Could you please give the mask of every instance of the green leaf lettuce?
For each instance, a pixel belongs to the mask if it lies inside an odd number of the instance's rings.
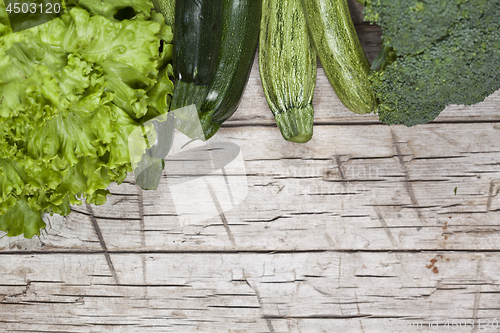
[[[151,1],[135,0],[82,0],[60,18],[14,34],[5,18],[5,8],[0,0],[0,228],[10,236],[23,235],[28,238],[38,235],[45,224],[42,219],[43,212],[67,215],[70,211],[70,205],[81,204],[82,199],[94,204],[104,204],[109,193],[106,189],[111,182],[121,183],[132,169],[127,138],[135,128],[147,120],[167,112],[173,88],[170,78],[171,40],[172,34],[162,17],[153,11]],[[138,151],[147,149],[142,142],[136,142],[134,149]],[[120,20],[120,13],[133,13],[133,17]]]

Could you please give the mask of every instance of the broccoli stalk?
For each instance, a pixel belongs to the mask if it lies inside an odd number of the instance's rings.
[[[389,46],[384,43],[380,52],[377,57],[373,61],[371,66],[371,70],[376,70],[378,69],[382,71],[391,63],[396,59],[396,55],[394,50],[395,49],[390,46]]]

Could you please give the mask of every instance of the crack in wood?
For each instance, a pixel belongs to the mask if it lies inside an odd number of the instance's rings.
[[[404,180],[405,187],[412,203],[412,205],[415,209],[417,213],[419,220],[423,223],[425,223],[424,219],[420,210],[419,206],[412,184],[409,174],[407,166],[403,158],[403,155],[400,147],[398,138],[397,138],[395,133],[391,127],[391,134],[393,143],[393,147],[395,148],[399,162],[401,166],[404,176],[405,182]],[[416,230],[420,230],[423,227],[419,226]]]
[[[146,248],[145,232],[144,205],[143,189],[139,188],[138,202],[138,206],[140,219],[140,228],[141,246],[142,250]],[[147,276],[146,259],[146,255],[142,255],[141,261],[142,263],[143,284],[147,286]],[[144,298],[149,306],[149,297],[148,288],[144,288]]]
[[[209,182],[205,179],[207,186],[213,201],[215,205],[225,229],[229,239],[234,248],[236,245],[234,237],[229,227],[229,225],[227,219],[215,193],[212,187]]]
[[[472,313],[473,322],[476,323],[478,318],[478,313],[479,305],[481,294],[481,284],[477,284],[475,289],[473,309],[473,315]],[[482,256],[479,256],[476,273],[476,279],[478,279],[481,274],[482,270]],[[474,325],[471,332],[474,333],[477,331],[477,325]]]
[[[360,302],[357,301],[358,299],[356,291],[354,291],[355,298],[356,302],[355,303],[357,308],[358,314],[358,315],[361,314],[360,308],[359,305]],[[359,322],[362,333],[364,333],[364,326],[362,321],[360,319]]]
[[[125,197],[117,201],[112,204],[114,206],[118,204],[123,202],[127,202],[127,198]]]
[[[144,210],[143,190],[139,188],[139,194],[138,198],[139,198],[138,202],[138,206],[140,219],[140,227],[141,241],[141,245],[143,249],[146,247],[145,238],[145,230],[144,211]]]
[[[335,296],[330,293],[323,291],[314,285],[310,283],[309,284],[310,286],[319,293],[325,296],[331,297]],[[324,277],[320,277],[318,278],[322,278]]]
[[[339,214],[334,213],[330,211],[319,211],[315,212],[300,212],[294,213],[296,212],[290,212],[289,215],[294,216],[299,216],[314,215],[318,215],[339,216]]]
[[[360,274],[356,274],[353,276],[357,277],[366,278],[364,277],[373,278],[397,278],[400,276],[392,275],[378,275]]]
[[[335,155],[335,159],[340,176],[343,184],[345,188],[348,186],[348,181],[344,172],[343,165],[344,164],[341,160],[339,155]]]
[[[360,318],[379,319],[404,319],[405,316],[373,316],[369,314],[358,314],[354,315],[312,315],[292,316],[294,317],[289,316],[271,315],[267,315],[266,318],[273,319],[356,319]]]
[[[496,193],[495,191],[496,183],[493,179],[490,183],[488,194],[486,209],[487,212],[490,212],[491,210],[492,199],[497,195],[498,195],[499,190],[497,189]]]
[[[462,149],[458,143],[453,140],[452,140],[441,134],[434,129],[431,128],[430,131],[436,135],[440,137],[450,144],[460,149]]]
[[[90,204],[86,203],[85,204],[87,209],[90,215],[89,216],[92,223],[94,229],[98,238],[106,260],[109,268],[113,276],[114,280],[117,286],[119,283],[119,279],[110,256],[108,249],[99,226],[93,210]]]
[[[377,208],[374,208],[374,210],[389,240],[391,244],[394,248],[398,248],[398,245],[395,239],[392,234],[392,233],[387,224],[385,220],[380,212]]]
[[[246,284],[252,289],[256,296],[258,301],[261,314],[261,317],[265,320],[268,327],[270,333],[275,333],[275,331],[269,316],[265,315],[263,308],[263,304],[262,299],[259,292],[256,287],[252,286],[249,281],[246,275],[244,269],[243,271],[243,277]]]
[[[228,176],[224,167],[222,167],[221,170],[226,186],[226,188],[228,192],[232,206],[235,206],[235,202],[233,196],[233,195],[230,184],[229,183]]]
[[[246,222],[257,223],[268,223],[276,221],[280,219],[288,219],[292,217],[290,216],[280,215],[270,219],[247,219],[243,220]]]
[[[14,294],[9,295],[5,295],[5,298],[13,298],[25,296],[28,294],[28,290],[30,289],[32,282],[31,280],[27,280],[27,282],[24,286],[25,288],[22,292]]]
[[[330,235],[326,232],[324,232],[324,236],[327,242],[328,246],[332,247],[330,248],[335,248],[335,244]]]
[[[140,218],[128,217],[105,216],[103,216],[94,214],[93,217],[97,219],[115,220],[120,221],[135,221],[140,220]],[[71,207],[71,211],[75,213],[76,213],[90,217],[92,216],[90,213],[76,209],[73,207]]]
[[[264,249],[260,250],[256,249],[226,249],[212,250],[206,249],[192,250],[107,250],[106,252],[110,254],[274,254],[325,253],[387,253],[385,252],[418,254],[423,252],[434,253],[440,252],[445,253],[500,253],[500,249],[455,248],[453,249],[434,249],[424,248],[402,249],[383,248],[381,249],[366,249],[362,248],[346,249],[332,249],[326,248],[275,250]],[[31,255],[35,254],[40,255],[66,254],[79,255],[100,255],[106,253],[102,250],[91,250],[87,249],[77,250],[72,249],[70,250],[28,250],[6,251],[0,251],[0,255],[12,256],[19,255]],[[411,226],[401,226],[400,228],[414,228]]]
[[[346,196],[358,195],[362,193],[350,192],[345,192],[343,193],[316,193],[302,194],[305,196],[341,196],[339,197]]]

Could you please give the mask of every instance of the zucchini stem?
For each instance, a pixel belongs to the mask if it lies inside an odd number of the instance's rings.
[[[297,143],[303,143],[307,142],[312,138],[313,132],[313,127],[314,113],[313,106],[310,104],[301,108],[294,108],[290,109],[285,112],[275,114],[275,120],[277,125],[280,130],[282,135],[286,140]]]

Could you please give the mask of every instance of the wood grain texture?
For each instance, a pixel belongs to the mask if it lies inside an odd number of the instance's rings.
[[[101,232],[96,233],[92,215],[86,206],[76,206],[68,217],[52,217],[48,229],[40,239],[0,238],[0,248],[4,250],[71,251],[101,250],[100,234],[110,251],[129,251],[137,249],[151,251],[270,251],[275,250],[298,251],[334,249],[359,250],[424,249],[495,250],[500,248],[500,172],[499,168],[500,150],[500,127],[496,123],[432,124],[410,128],[380,125],[316,126],[313,141],[303,145],[292,144],[281,139],[278,129],[256,126],[223,128],[214,141],[236,143],[240,148],[244,161],[248,191],[244,200],[236,208],[224,211],[227,227],[218,213],[200,221],[184,216],[172,197],[175,175],[163,176],[158,191],[142,191],[133,184],[133,176],[123,185],[111,187],[113,194],[106,205],[93,207],[92,211]],[[213,184],[221,191],[227,184],[222,180]],[[239,179],[242,175],[228,173],[228,180]],[[205,203],[197,201],[188,204],[196,211],[196,206]],[[213,198],[209,195],[199,199],[211,202]]]
[[[9,255],[2,258],[1,267],[5,276],[0,287],[3,300],[0,304],[0,322],[6,331],[55,332],[331,332],[341,325],[353,325],[349,332],[360,332],[361,324],[369,332],[384,332],[375,325],[408,325],[425,325],[420,331],[433,331],[425,328],[429,321],[443,323],[448,319],[472,319],[485,327],[488,320],[498,319],[500,270],[497,264],[500,258],[498,253],[456,253],[430,251],[418,253],[331,252],[266,254],[246,253],[220,254],[216,253],[128,254],[113,254],[112,258],[121,282],[116,284],[102,254]]]
[[[358,116],[345,109],[336,97],[320,67],[314,101],[316,115],[313,140],[303,145],[283,141],[264,98],[255,62],[240,109],[211,141],[238,147],[238,158],[209,175],[201,163],[184,163],[180,157],[182,142],[176,141],[158,191],[143,191],[135,185],[133,174],[121,185],[113,184],[108,202],[101,206],[75,205],[69,217],[49,216],[47,230],[32,239],[0,237],[0,332],[225,332],[229,333],[280,332],[500,332],[500,90],[476,106],[450,106],[432,123],[411,128],[381,125],[375,115]],[[381,47],[380,28],[362,22],[362,6],[351,0],[350,5],[359,35],[371,61]],[[231,200],[223,198],[222,193],[230,193]],[[191,200],[178,203],[186,194]],[[463,325],[453,328],[452,319]],[[204,148],[200,142],[190,146]]]

